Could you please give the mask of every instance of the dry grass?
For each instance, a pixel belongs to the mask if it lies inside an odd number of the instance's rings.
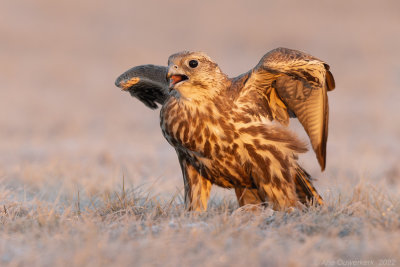
[[[267,265],[276,266],[289,265],[293,266],[338,265],[350,261],[374,262],[374,266],[385,259],[397,264],[400,259],[398,252],[400,245],[400,199],[393,197],[369,184],[362,182],[351,191],[337,195],[324,195],[328,205],[321,207],[312,207],[303,211],[297,210],[291,213],[277,212],[267,209],[255,214],[238,209],[235,200],[229,197],[221,198],[213,197],[210,204],[210,211],[203,213],[185,213],[179,192],[171,197],[165,198],[151,194],[149,190],[138,188],[125,188],[112,192],[106,191],[89,196],[81,190],[73,202],[59,200],[64,197],[59,193],[56,201],[52,203],[35,199],[23,201],[2,198],[0,241],[1,265],[18,266],[22,265],[47,266],[105,266],[111,264],[118,266],[143,265],[178,266],[263,266]],[[0,196],[7,196],[7,190],[3,189]]]
[[[210,1],[191,3],[179,1],[84,0],[3,1],[0,13],[0,266],[131,266],[136,265],[185,266],[277,266],[400,265],[400,122],[400,66],[399,1],[251,1]],[[165,64],[170,54],[183,50],[201,50],[207,52],[230,77],[247,71],[255,65],[264,53],[278,46],[290,47],[308,52],[328,62],[337,82],[337,89],[329,93],[330,111],[327,170],[321,174],[314,155],[309,153],[301,158],[301,164],[317,179],[316,186],[328,204],[289,214],[264,210],[257,215],[238,210],[232,192],[213,189],[209,212],[199,214],[184,212],[182,202],[182,179],[175,153],[162,137],[159,127],[158,114],[118,90],[113,83],[117,76],[130,67],[144,63]],[[297,123],[294,127],[305,138],[304,132]]]

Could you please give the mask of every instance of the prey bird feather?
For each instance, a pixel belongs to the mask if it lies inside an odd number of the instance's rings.
[[[328,64],[308,54],[295,50],[284,48],[277,48],[265,54],[256,66],[248,72],[230,79],[209,56],[202,52],[182,52],[169,56],[168,67],[150,65],[136,66],[123,74],[116,80],[116,85],[122,89],[128,91],[150,108],[157,108],[157,103],[161,105],[160,124],[164,137],[176,150],[182,171],[185,190],[185,202],[189,210],[206,210],[212,184],[227,188],[234,188],[240,205],[267,203],[277,210],[284,210],[304,204],[316,203],[323,204],[323,200],[312,184],[312,178],[297,162],[298,154],[306,152],[308,147],[288,127],[290,117],[297,117],[308,135],[322,171],[325,169],[329,111],[327,93],[335,88],[335,83]]]

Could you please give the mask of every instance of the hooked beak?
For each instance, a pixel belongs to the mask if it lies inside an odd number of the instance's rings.
[[[175,65],[174,67],[169,69],[167,76],[168,81],[169,79],[169,86],[171,91],[175,85],[179,83],[189,79],[188,76],[185,75],[180,73],[176,70],[177,68]]]

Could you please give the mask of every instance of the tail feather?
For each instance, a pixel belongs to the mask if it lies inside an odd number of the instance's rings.
[[[299,201],[303,203],[304,204],[308,205],[313,202],[315,202],[320,205],[321,205],[325,204],[322,198],[318,193],[312,184],[312,178],[304,169],[299,166],[296,169],[295,183],[296,185],[296,191]]]

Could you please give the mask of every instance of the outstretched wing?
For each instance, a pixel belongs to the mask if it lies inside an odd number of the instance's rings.
[[[287,126],[289,120],[289,116],[298,118],[310,138],[313,149],[315,152],[322,170],[325,170],[326,156],[326,145],[328,133],[328,121],[329,113],[327,93],[335,88],[335,84],[333,76],[329,69],[329,65],[322,61],[312,56],[302,52],[285,48],[277,48],[264,55],[258,64],[252,71],[245,85],[242,90],[257,91],[258,95],[262,95],[267,98],[272,117]]]
[[[168,68],[163,66],[150,65],[143,65],[134,67],[125,72],[119,76],[116,80],[115,85],[125,91],[129,91],[132,96],[137,98],[147,106],[152,109],[156,109],[158,107],[156,103],[163,104],[168,96],[168,88],[169,84],[166,77]]]

